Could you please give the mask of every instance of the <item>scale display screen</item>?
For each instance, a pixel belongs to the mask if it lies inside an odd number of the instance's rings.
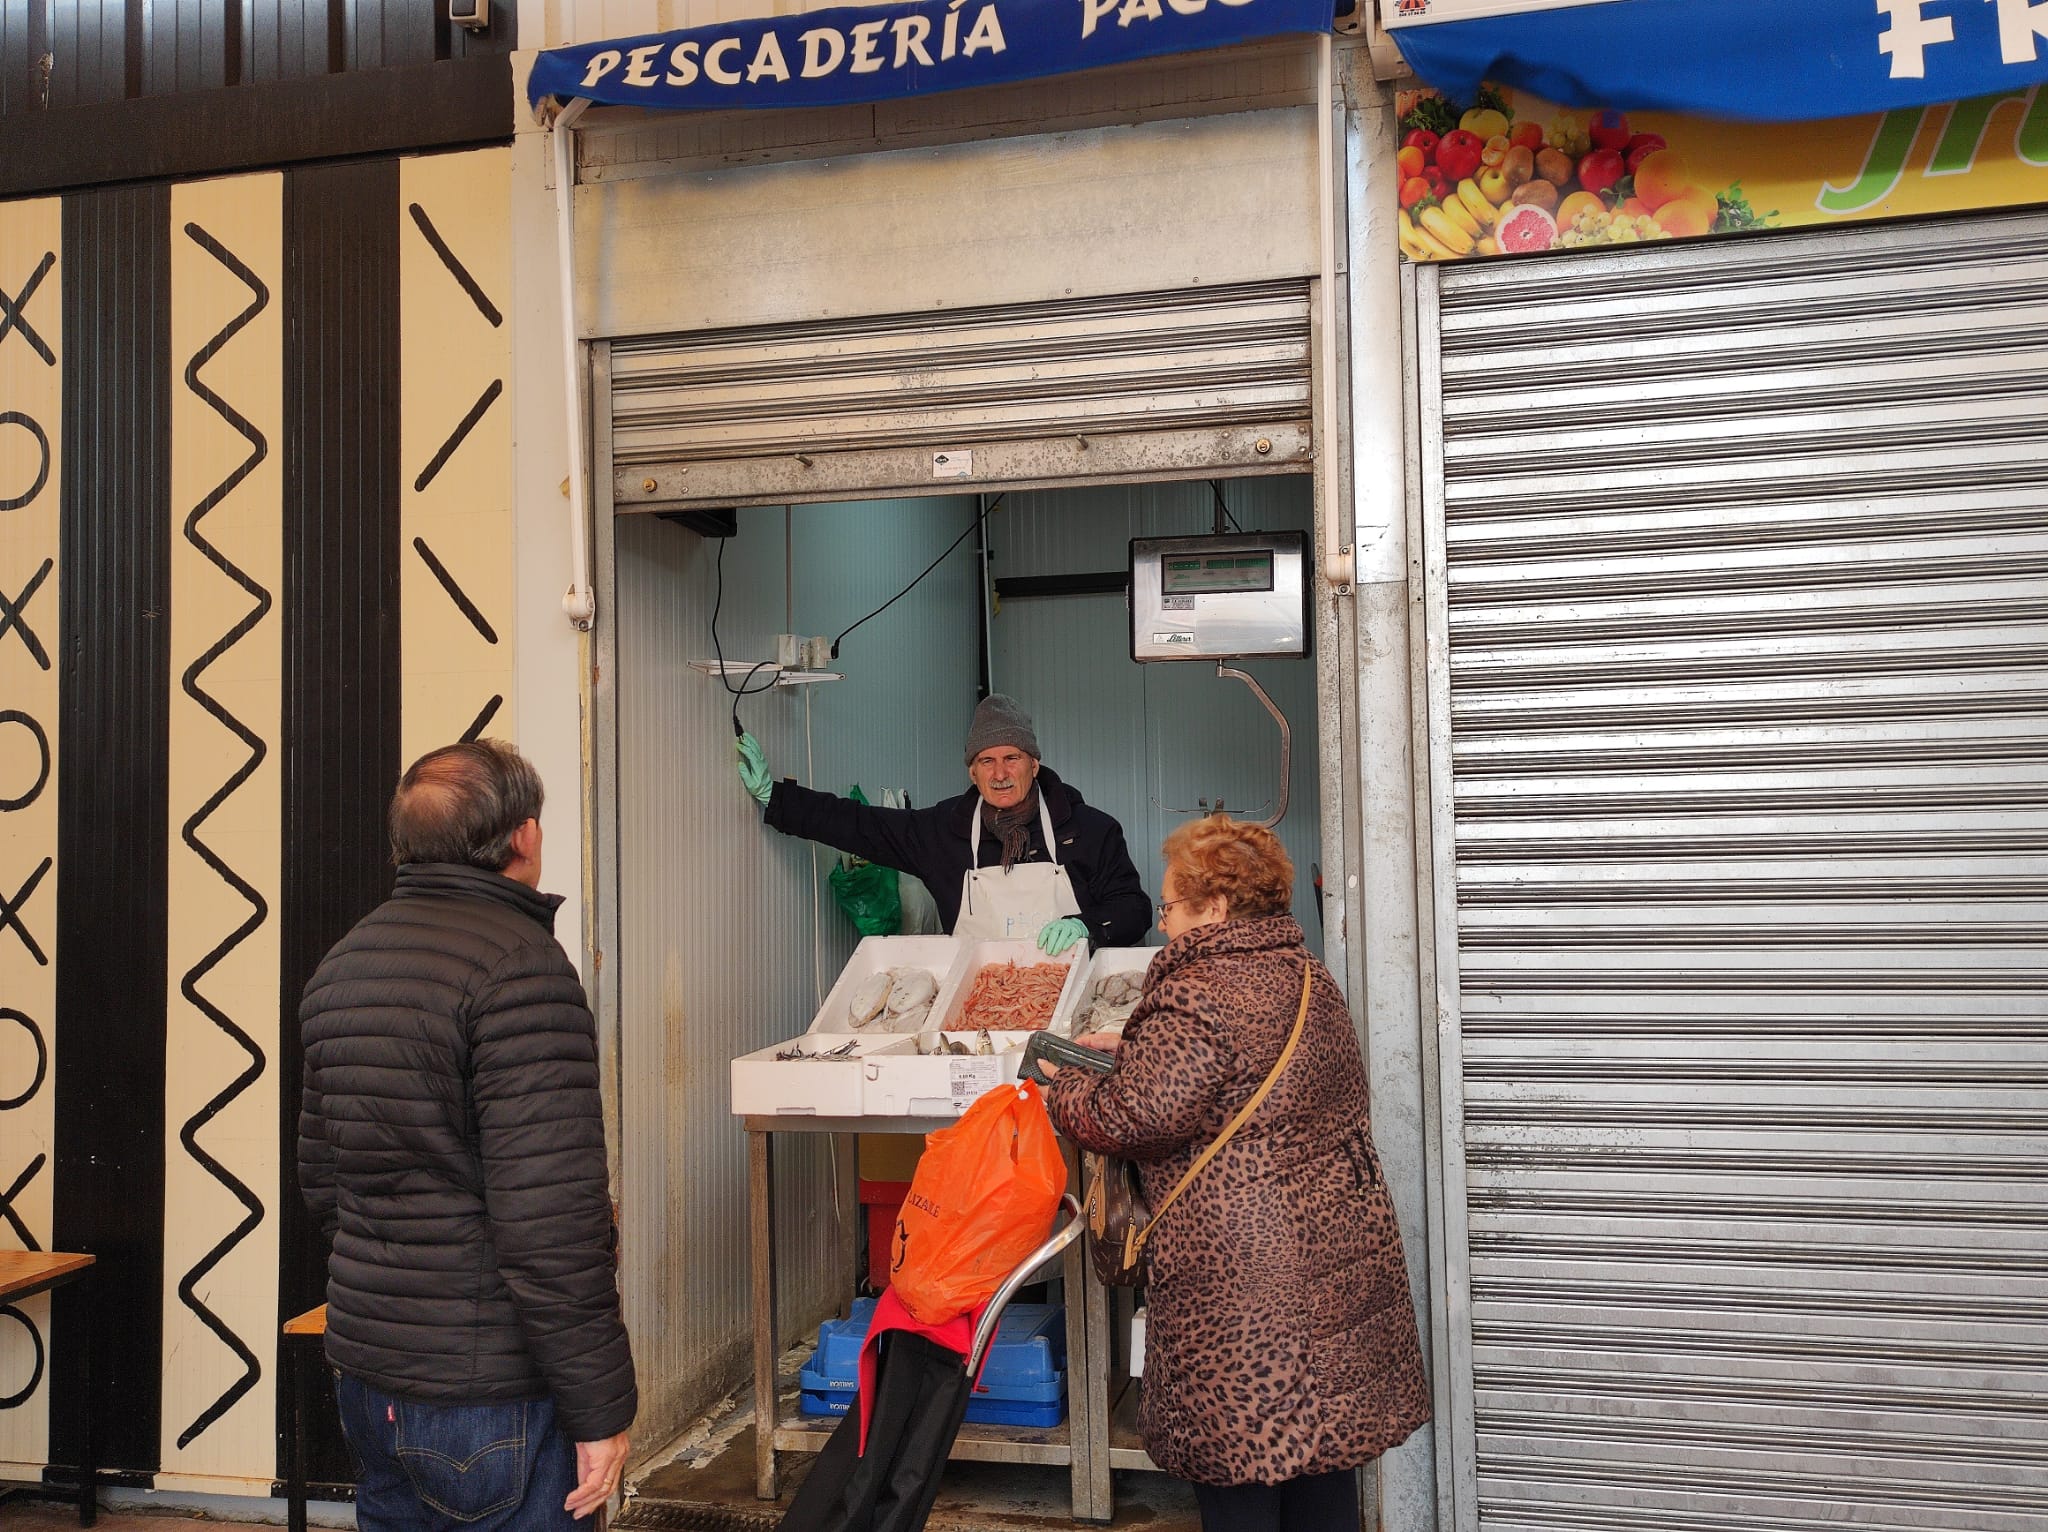
[[[1307,654],[1306,532],[1281,531],[1134,539],[1130,545],[1129,589],[1132,658],[1140,662],[1292,657]]]
[[[1270,592],[1274,587],[1274,566],[1272,549],[1231,553],[1168,555],[1161,559],[1161,594],[1169,596],[1222,594],[1237,592]]]

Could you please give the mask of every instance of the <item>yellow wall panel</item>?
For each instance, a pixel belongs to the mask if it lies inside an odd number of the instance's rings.
[[[51,1248],[53,1187],[56,952],[58,677],[60,416],[62,346],[60,201],[53,198],[0,206],[0,508],[0,745],[0,885],[28,935],[0,928],[0,1208],[0,1249]],[[0,1307],[0,1477],[35,1471],[48,1461],[49,1299]],[[19,891],[44,869],[26,898]]]
[[[267,1493],[275,1459],[275,1371],[278,1325],[279,1058],[282,612],[282,177],[267,174],[179,186],[172,191],[172,502],[168,1031],[162,1472],[157,1487]]]
[[[401,165],[401,449],[404,466],[401,561],[402,740],[407,763],[433,747],[478,734],[513,738],[511,438],[510,369],[510,150],[488,150],[404,160]]]

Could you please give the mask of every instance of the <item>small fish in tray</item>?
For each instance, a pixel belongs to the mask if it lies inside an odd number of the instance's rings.
[[[942,1032],[923,1032],[917,1036],[916,1047],[920,1056],[990,1056],[997,1052],[989,1032],[983,1028],[974,1047],[970,1048],[964,1040],[950,1039]]]
[[[857,1045],[857,1040],[849,1038],[846,1042],[835,1047],[816,1051],[806,1051],[801,1042],[792,1044],[789,1048],[777,1051],[774,1056],[776,1061],[814,1061],[840,1059],[852,1056]]]

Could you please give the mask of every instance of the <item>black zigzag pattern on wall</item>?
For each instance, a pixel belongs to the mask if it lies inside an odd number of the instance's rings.
[[[200,828],[259,768],[268,754],[264,741],[199,684],[206,670],[261,623],[272,607],[272,595],[203,536],[200,524],[270,455],[264,434],[203,382],[199,371],[270,304],[270,293],[257,274],[199,225],[187,222],[183,232],[250,289],[250,302],[190,358],[183,372],[184,385],[248,442],[245,458],[188,513],[183,525],[184,538],[250,599],[247,611],[183,672],[182,690],[242,744],[243,760],[181,827],[181,840],[250,906],[244,919],[180,978],[185,999],[231,1038],[248,1056],[246,1066],[182,1125],[179,1136],[183,1149],[242,1205],[244,1216],[181,1277],[177,1289],[181,1301],[239,1360],[244,1371],[178,1435],[178,1447],[187,1447],[255,1386],[263,1373],[256,1353],[198,1296],[198,1285],[263,1222],[264,1207],[257,1195],[199,1142],[199,1131],[262,1077],[267,1058],[252,1036],[200,990],[201,981],[269,918],[269,908],[261,893],[200,838]]]
[[[37,265],[11,294],[0,284],[0,347],[12,339],[32,350],[44,367],[56,367],[56,355],[26,314],[29,301],[56,265],[55,252],[45,251]],[[41,670],[51,669],[47,650],[28,620],[27,608],[55,565],[47,556],[11,601],[0,590],[0,640],[14,632]],[[38,468],[31,482],[12,493],[0,493],[0,511],[13,511],[30,505],[49,488],[51,453],[46,427],[27,412],[0,410],[0,423],[25,432],[38,447]],[[26,712],[12,708],[0,712],[0,722],[26,730],[38,748],[40,765],[33,783],[0,799],[0,813],[16,812],[38,801],[48,784],[52,759],[45,725]],[[12,1005],[0,1009],[0,1018],[22,1029],[32,1044],[36,1060],[31,1080],[15,1094],[0,1100],[0,1112],[19,1110],[38,1098],[49,1075],[49,1042],[37,1020]],[[19,1386],[0,1395],[0,1410],[17,1408],[34,1397],[44,1378],[47,1354],[43,1336],[27,1313],[14,1305],[0,1304],[0,1314],[25,1330],[32,1354],[28,1375]],[[0,1196],[0,1217],[24,1251],[42,1248],[14,1203],[48,1163],[48,1155],[37,1152]],[[48,963],[17,909],[53,864],[45,857],[28,887],[4,905],[6,927],[14,931],[41,965]]]
[[[428,244],[484,319],[495,329],[503,324],[502,314],[467,267],[461,262],[419,202],[408,203],[408,214]],[[425,491],[504,392],[503,378],[494,378],[455,426],[415,479],[415,492]],[[473,598],[463,588],[423,538],[414,537],[412,547],[469,624],[490,646],[499,644],[499,636]],[[505,702],[501,694],[492,694],[460,736],[464,742],[478,740]]]

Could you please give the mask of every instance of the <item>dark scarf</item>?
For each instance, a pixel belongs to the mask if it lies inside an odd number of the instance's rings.
[[[1001,867],[1005,872],[1026,856],[1030,828],[1039,818],[1039,792],[1035,781],[1025,800],[1009,810],[999,810],[985,801],[979,806],[984,829],[1000,838],[1002,850]]]

